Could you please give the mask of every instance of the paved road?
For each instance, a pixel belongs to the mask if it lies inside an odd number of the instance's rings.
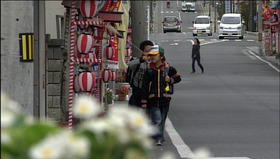
[[[175,129],[169,129],[177,131],[169,136],[166,135],[167,139],[163,147],[154,147],[155,158],[158,159],[161,154],[168,151],[173,152],[178,159],[186,152],[192,152],[197,149],[202,147],[206,147],[213,153],[214,157],[246,157],[252,159],[279,159],[279,72],[249,53],[248,48],[258,46],[256,37],[247,34],[243,40],[235,39],[229,39],[219,40],[216,34],[210,37],[206,36],[202,36],[198,37],[202,44],[201,49],[202,63],[205,68],[205,73],[201,74],[197,66],[197,74],[190,74],[191,70],[191,44],[192,34],[190,28],[194,17],[202,12],[202,8],[198,5],[197,9],[199,13],[180,13],[183,23],[183,33],[162,33],[161,18],[167,15],[177,14],[180,9],[177,6],[176,1],[172,1],[171,8],[167,9],[164,1],[157,1],[157,26],[156,33],[150,36],[151,40],[164,47],[168,61],[177,68],[182,77],[182,82],[176,85],[175,93],[173,97],[169,114],[169,118]],[[177,151],[176,145],[178,149],[181,145],[182,150]],[[175,143],[171,143],[171,138]],[[186,148],[190,147],[191,151]]]

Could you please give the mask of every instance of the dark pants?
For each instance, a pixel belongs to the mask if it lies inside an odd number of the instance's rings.
[[[193,72],[197,71],[195,69],[195,61],[197,61],[198,65],[201,69],[202,72],[204,72],[204,69],[200,62],[200,57],[195,57],[197,58],[193,58],[192,61],[192,72]]]
[[[154,101],[150,102],[148,102],[150,106],[149,107],[150,111],[150,115],[153,125],[156,127],[157,131],[153,136],[153,138],[154,140],[163,142],[165,141],[164,134],[165,122],[168,114],[170,101],[170,98],[159,98],[161,99],[156,99],[156,102],[158,103],[154,103]]]
[[[132,90],[132,94],[130,98],[128,103],[129,103],[130,106],[140,107],[141,105],[141,89],[136,87],[133,87]]]

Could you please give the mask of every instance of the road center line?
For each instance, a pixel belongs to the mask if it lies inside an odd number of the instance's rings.
[[[266,63],[271,67],[278,72],[280,72],[280,70],[269,62],[263,59],[251,51],[248,51],[249,53],[257,58],[262,61]]]

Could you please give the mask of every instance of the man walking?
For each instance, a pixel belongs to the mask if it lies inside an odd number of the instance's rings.
[[[142,88],[143,90],[141,98],[142,108],[149,108],[152,122],[156,127],[158,129],[157,133],[153,137],[156,145],[160,146],[165,141],[164,136],[164,131],[165,123],[169,109],[169,106],[171,98],[171,94],[173,94],[173,84],[180,82],[181,78],[176,69],[167,63],[164,54],[164,49],[156,44],[152,48],[149,54],[151,61],[147,70],[144,76]]]
[[[152,41],[147,40],[140,43],[140,49],[142,52],[142,56],[138,59],[131,61],[128,65],[128,69],[126,79],[127,83],[128,82],[132,88],[132,94],[129,100],[129,105],[132,106],[140,107],[141,105],[141,101],[142,85],[143,77],[146,70],[148,66],[149,57],[147,55],[152,47],[154,45]]]

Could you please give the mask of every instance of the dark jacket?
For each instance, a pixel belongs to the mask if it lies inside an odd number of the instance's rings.
[[[155,98],[171,97],[172,92],[164,90],[168,84],[170,86],[181,81],[181,78],[176,69],[165,62],[164,62],[157,68],[152,62],[149,66],[149,67],[145,73],[143,81],[142,90],[143,88],[142,97],[141,95],[142,101],[141,99],[142,104],[144,104],[148,102],[148,99]],[[165,82],[165,70],[169,69],[168,70],[167,75],[171,78],[171,82],[169,83]]]
[[[199,58],[200,56],[200,45],[193,45],[192,50],[192,58]]]
[[[143,57],[138,58],[140,59],[136,59],[129,62],[126,77],[126,82],[128,82],[132,88],[137,88],[141,89],[142,87],[142,82],[144,74],[148,66],[148,63],[141,58]]]

